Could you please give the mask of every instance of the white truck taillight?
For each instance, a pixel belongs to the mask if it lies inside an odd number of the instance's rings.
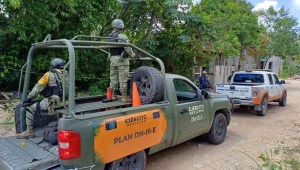
[[[58,133],[58,144],[59,158],[62,160],[69,160],[79,158],[81,154],[81,148],[80,135],[78,132],[72,131],[63,130],[59,130]]]
[[[252,97],[257,97],[258,95],[258,89],[257,88],[253,88],[252,91]]]
[[[216,93],[216,85],[213,85],[211,91],[212,93]]]

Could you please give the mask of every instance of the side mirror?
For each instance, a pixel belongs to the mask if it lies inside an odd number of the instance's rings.
[[[280,83],[281,84],[285,84],[285,80],[281,80]]]
[[[199,89],[197,89],[197,96],[198,100],[203,100],[202,91]]]
[[[209,99],[210,98],[210,94],[206,91],[201,91],[201,95],[206,99]]]

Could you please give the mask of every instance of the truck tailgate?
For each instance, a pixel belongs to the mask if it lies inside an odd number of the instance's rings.
[[[13,170],[36,169],[48,169],[57,166],[58,164],[57,146],[53,146],[46,142],[42,142],[42,138],[40,137],[33,138],[29,140],[27,139],[16,139],[16,137],[10,137],[6,138],[0,138],[0,170]]]
[[[229,98],[246,99],[251,99],[252,97],[252,86],[248,86],[234,85],[216,85],[216,93],[222,94],[228,97]]]

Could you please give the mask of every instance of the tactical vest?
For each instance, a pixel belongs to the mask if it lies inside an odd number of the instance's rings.
[[[54,74],[56,83],[56,85],[52,86],[51,87],[48,83],[41,93],[42,94],[46,97],[51,97],[49,96],[56,95],[62,97],[63,93],[63,88],[61,78],[59,74],[54,70],[52,70],[51,69],[50,74]],[[68,83],[68,81],[65,82]],[[67,90],[66,88],[65,90]]]
[[[110,50],[111,56],[121,55],[122,53],[123,51],[124,53],[124,48],[122,47],[118,47],[120,48],[111,48]],[[119,40],[114,38],[118,38],[119,34],[118,32],[114,32],[110,34],[109,37],[114,37],[110,39],[107,40],[110,42],[119,42],[117,41]]]

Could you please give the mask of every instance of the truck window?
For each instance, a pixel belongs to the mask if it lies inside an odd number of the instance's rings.
[[[271,74],[268,74],[268,76],[270,84],[274,84],[273,79]]]
[[[280,84],[278,77],[274,74],[273,73],[275,84]]]
[[[193,101],[197,100],[197,93],[196,89],[195,89],[187,82],[183,80],[178,79],[174,79],[173,82],[175,87],[177,99],[178,102],[181,103],[192,101]]]
[[[242,73],[238,73],[236,74],[235,75],[233,81],[235,83],[264,83],[264,78],[262,74],[248,74]]]

